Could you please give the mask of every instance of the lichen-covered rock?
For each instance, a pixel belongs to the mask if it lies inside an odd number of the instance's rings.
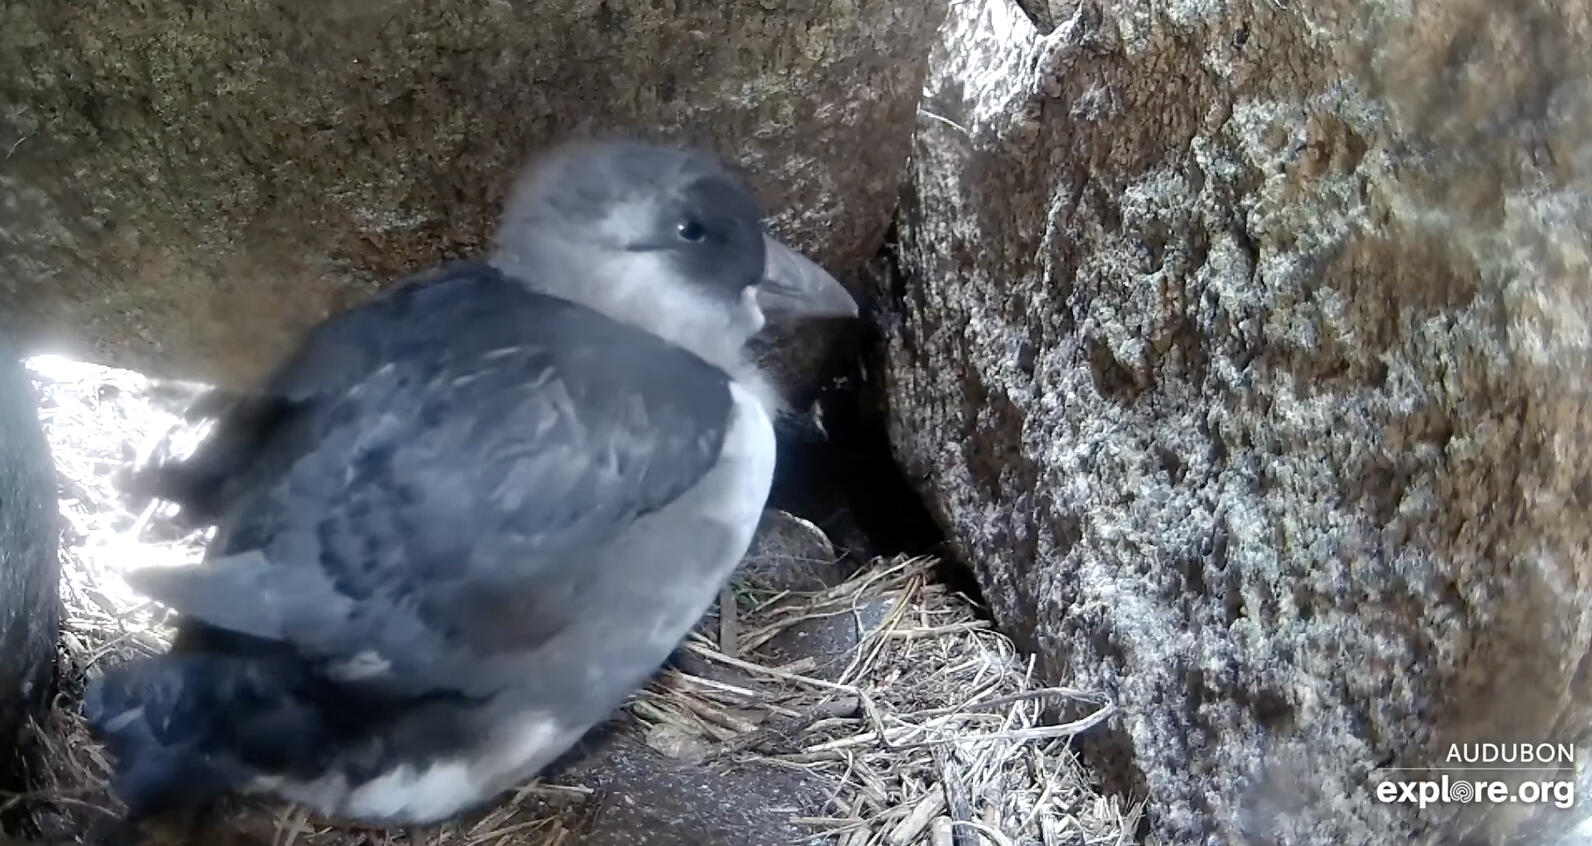
[[[49,449],[38,419],[36,395],[8,339],[0,334],[0,787],[15,788],[20,771],[19,740],[27,716],[39,716],[53,691],[59,618],[59,569],[54,472]]]
[[[0,328],[10,324],[29,346],[65,342],[104,363],[221,384],[243,385],[286,349],[300,329],[404,274],[482,250],[513,171],[538,147],[576,134],[636,133],[708,146],[741,163],[764,198],[775,231],[843,275],[876,251],[895,203],[931,36],[944,16],[945,0],[911,3],[589,0],[424,2],[420,0],[229,0],[131,5],[106,1],[12,0],[0,8]],[[800,374],[803,357],[821,358],[821,346],[786,343],[775,350]]]
[[[1592,13],[1584,2],[1445,0],[1434,2],[1042,2],[1055,28],[1043,36],[1011,0],[956,3],[932,59],[900,228],[901,275],[886,291],[887,385],[897,452],[976,573],[1001,623],[1042,653],[1049,676],[1108,691],[1123,710],[1093,748],[1097,765],[1126,760],[1114,787],[1149,802],[1151,827],[1164,843],[1500,843],[1513,831],[1539,843],[1581,814],[1544,803],[1379,803],[1375,768],[1443,765],[1451,742],[1545,741],[1587,746],[1592,717],[1592,385],[1592,236]],[[1549,770],[1473,777],[1563,778]]]

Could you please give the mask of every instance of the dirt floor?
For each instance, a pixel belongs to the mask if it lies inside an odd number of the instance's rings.
[[[804,592],[779,588],[743,573],[730,592],[733,614],[710,617],[684,645],[676,661],[616,714],[612,725],[658,760],[713,780],[729,767],[798,779],[814,800],[797,809],[772,802],[746,805],[799,836],[784,841],[861,846],[1050,846],[1128,843],[1141,811],[1103,798],[1071,752],[1072,736],[1108,717],[1112,708],[1091,692],[1044,686],[1034,675],[1034,662],[990,626],[980,607],[945,584],[933,559],[897,558],[873,560],[837,584]],[[206,536],[176,528],[163,502],[138,508],[117,488],[117,475],[145,460],[163,441],[181,455],[205,432],[180,417],[197,386],[151,382],[134,373],[41,357],[28,362],[42,396],[41,412],[59,471],[63,538],[63,687],[49,722],[35,731],[46,760],[30,793],[0,798],[0,806],[23,809],[46,842],[90,842],[84,832],[121,812],[107,788],[108,761],[77,715],[84,681],[105,665],[165,649],[170,636],[168,615],[130,590],[120,576],[128,568],[199,561]],[[204,841],[285,844],[561,844],[630,842],[603,825],[620,788],[619,806],[647,808],[660,791],[617,787],[604,757],[572,776],[539,780],[503,797],[495,807],[436,829],[410,832],[343,828],[309,817],[299,808],[252,799],[231,803]],[[673,839],[654,825],[647,842],[709,845],[685,833]]]

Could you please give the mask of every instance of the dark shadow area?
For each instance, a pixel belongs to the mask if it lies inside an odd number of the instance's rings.
[[[809,519],[825,531],[838,547],[859,558],[899,555],[946,555],[944,532],[895,459],[889,439],[885,390],[874,375],[881,372],[883,343],[871,294],[879,289],[879,276],[899,274],[892,252],[894,237],[893,227],[878,255],[861,270],[866,282],[858,297],[862,313],[854,328],[839,335],[829,356],[828,378],[807,396],[796,398],[805,415],[798,419],[781,421],[776,428],[779,452],[769,505]]]

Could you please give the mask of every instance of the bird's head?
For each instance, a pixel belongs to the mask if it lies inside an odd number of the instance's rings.
[[[495,238],[493,264],[507,274],[548,293],[573,300],[662,336],[727,369],[739,361],[744,344],[771,319],[811,317],[856,317],[858,306],[843,286],[820,266],[766,234],[755,196],[718,159],[706,153],[634,142],[570,144],[543,156],[528,167],[511,191]]]

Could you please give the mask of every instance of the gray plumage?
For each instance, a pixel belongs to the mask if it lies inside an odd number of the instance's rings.
[[[139,816],[237,789],[270,792],[342,817],[377,823],[425,823],[474,807],[544,767],[653,673],[706,608],[749,544],[773,474],[772,394],[743,357],[744,342],[764,325],[765,310],[812,316],[854,316],[856,305],[832,277],[764,234],[752,195],[711,156],[644,145],[611,144],[563,147],[529,169],[513,190],[489,260],[439,268],[318,326],[258,390],[231,409],[193,458],[146,475],[147,490],[180,502],[189,518],[218,525],[212,552],[201,567],[139,571],[128,578],[186,620],[173,654],[112,669],[88,692],[85,713],[118,760],[117,790]]]

